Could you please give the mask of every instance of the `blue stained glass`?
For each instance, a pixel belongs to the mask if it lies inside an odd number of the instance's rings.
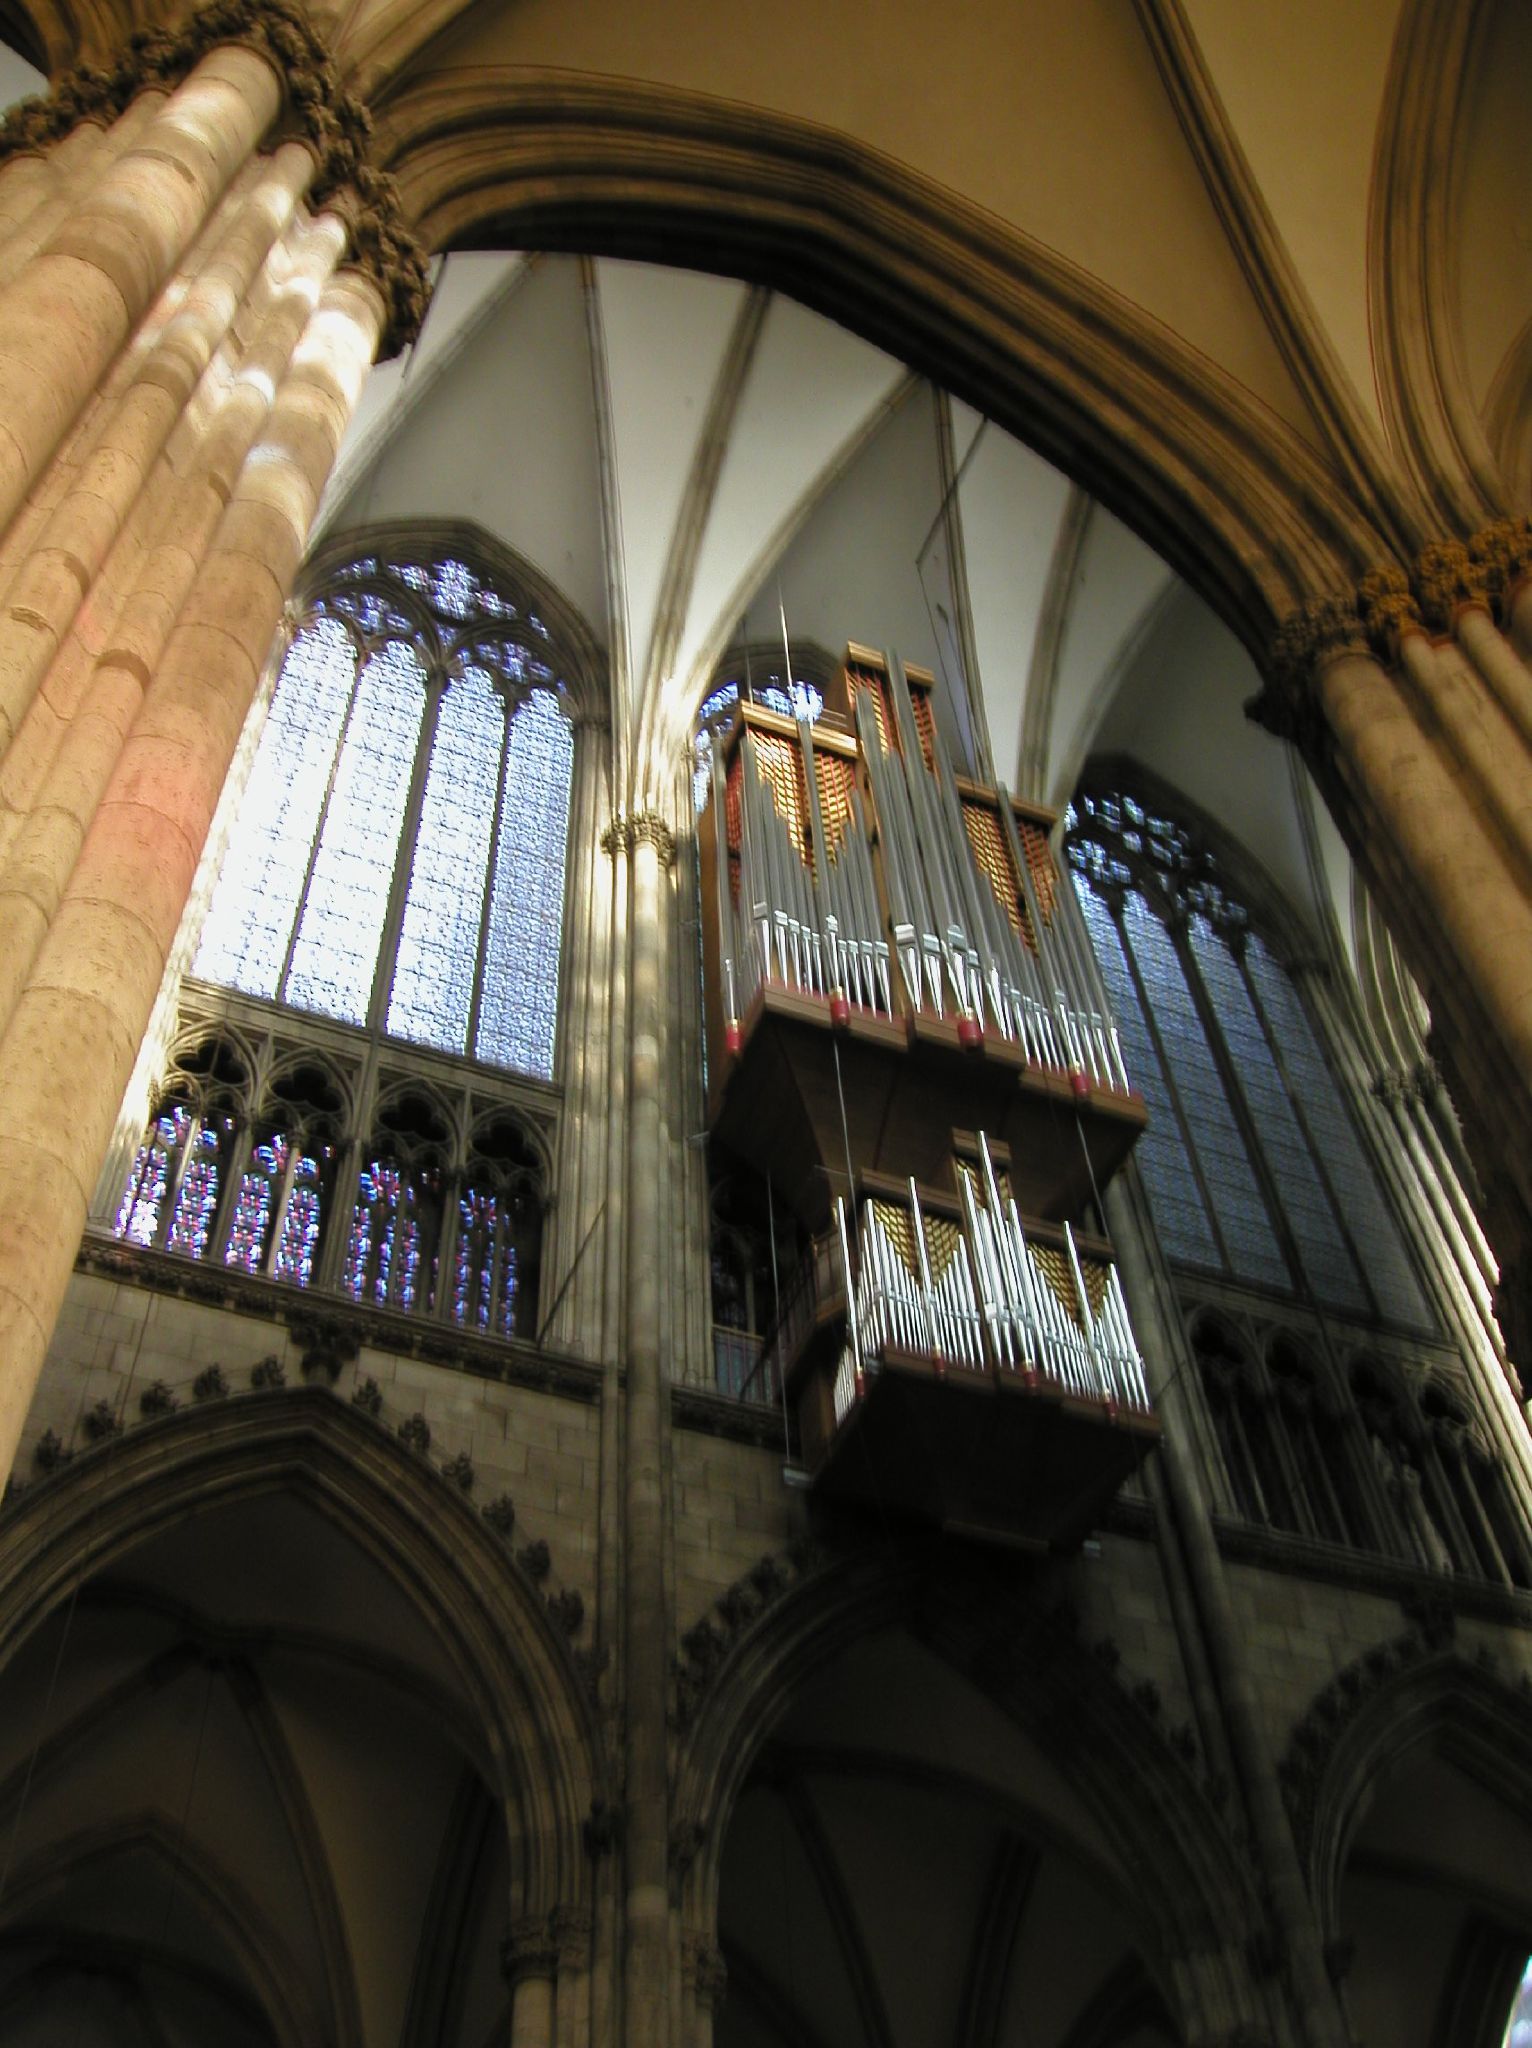
[[[278,1184],[286,1163],[287,1141],[279,1136],[272,1143],[254,1148],[250,1167],[242,1175],[224,1254],[225,1263],[248,1273],[259,1273],[264,1257],[268,1228]]]
[[[1336,1307],[1366,1311],[1367,1295],[1301,1129],[1238,966],[1228,947],[1203,917],[1193,915],[1189,928],[1190,944],[1230,1052],[1265,1159],[1311,1286],[1320,1299]]]
[[[538,690],[527,698],[511,721],[507,738],[505,794],[496,849],[475,1053],[480,1059],[547,1078],[553,1076],[573,734],[552,692]]]
[[[149,1138],[139,1149],[118,1212],[115,1227],[117,1235],[145,1247],[154,1244],[161,1208],[170,1184],[172,1165],[190,1123],[190,1114],[178,1106],[157,1119]]]
[[[423,668],[413,649],[395,642],[370,658],[360,675],[300,922],[284,994],[290,1004],[358,1024],[365,1021],[425,699]]]
[[[776,684],[768,684],[754,691],[755,700],[764,706],[785,716],[811,723],[817,721],[823,709],[823,695],[812,685],[794,678],[788,691]]]
[[[471,669],[445,692],[438,717],[386,1022],[392,1034],[446,1051],[462,1053],[466,1048],[495,803],[505,732],[504,703],[484,669]]]
[[[1136,890],[1124,897],[1124,925],[1158,1021],[1178,1098],[1214,1205],[1234,1273],[1239,1278],[1286,1290],[1292,1284],[1240,1132],[1170,936]]]
[[[1218,1270],[1223,1264],[1184,1145],[1160,1063],[1150,1037],[1114,920],[1094,890],[1084,885],[1077,894],[1117,1022],[1126,1064],[1150,1113],[1150,1122],[1135,1151],[1161,1239],[1169,1257]]]
[[[408,633],[413,630],[412,623],[406,614],[386,602],[376,591],[357,594],[347,594],[321,600],[315,609],[321,612],[332,611],[351,618],[368,634],[375,635],[386,627],[396,632]]]
[[[335,757],[355,671],[355,644],[339,621],[323,620],[297,635],[285,659],[193,966],[194,974],[269,999],[274,997],[304,884],[317,823]]]
[[[477,593],[478,579],[463,562],[453,559],[438,564],[435,574],[433,595],[436,604],[441,611],[456,619],[467,619]]]
[[[1365,1153],[1353,1121],[1297,991],[1256,934],[1249,941],[1246,963],[1285,1065],[1307,1113],[1308,1126],[1383,1314],[1389,1319],[1423,1330],[1434,1325],[1402,1235]]]

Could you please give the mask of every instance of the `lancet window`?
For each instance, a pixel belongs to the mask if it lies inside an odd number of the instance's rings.
[[[231,1278],[334,1293],[371,1312],[440,1320],[489,1338],[535,1337],[547,1160],[553,1128],[566,851],[576,749],[563,663],[536,598],[504,588],[455,552],[430,555],[401,541],[343,561],[317,581],[286,651],[181,997],[180,1047],[156,1093],[154,1112],[101,1220],[128,1243],[221,1267]],[[558,615],[579,676],[590,677],[577,626]]]
[[[528,1339],[537,1336],[539,1272],[546,1197],[545,1150],[522,1115],[474,1079],[422,1081],[375,1043],[321,1061],[305,1053],[295,1034],[301,1027],[262,1031],[257,1005],[242,1005],[239,1027],[211,1022],[182,1046],[127,1174],[113,1216],[116,1236],[147,1251],[175,1254],[249,1279],[338,1294],[360,1307],[450,1323],[484,1337]]]
[[[1275,944],[1254,919],[1214,855],[1184,825],[1123,793],[1081,794],[1069,814],[1068,857],[1081,883],[1081,902],[1124,1042],[1126,1064],[1148,1103],[1152,1121],[1136,1152],[1163,1247],[1173,1263],[1240,1284],[1298,1298],[1353,1319],[1425,1331],[1434,1323],[1400,1228],[1314,1025]]]
[[[427,563],[376,553],[343,565],[308,606],[286,656],[193,964],[196,978],[389,1036],[548,1080],[554,1073],[567,834],[574,744],[557,657],[542,620],[456,557]]]

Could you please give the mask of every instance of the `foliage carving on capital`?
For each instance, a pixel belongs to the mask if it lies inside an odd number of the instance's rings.
[[[676,844],[673,832],[664,818],[652,808],[635,813],[619,810],[602,832],[600,845],[609,856],[621,852],[631,853],[638,845],[647,843],[655,848],[662,867],[669,869],[675,862]]]
[[[1357,586],[1357,609],[1372,648],[1382,661],[1392,664],[1397,661],[1401,644],[1411,632],[1424,633],[1424,623],[1407,574],[1395,565],[1386,565],[1366,573]]]
[[[1461,541],[1451,540],[1429,544],[1415,560],[1414,585],[1426,623],[1437,633],[1450,633],[1458,613],[1469,606],[1489,611],[1489,579],[1485,566],[1472,555],[1468,546]]]
[[[557,1915],[539,1913],[514,1920],[502,1939],[500,1955],[502,1974],[511,1988],[527,1978],[554,1979],[557,1975],[560,1957],[560,1940],[554,1924]]]
[[[1324,726],[1314,686],[1319,675],[1330,663],[1349,656],[1368,656],[1369,647],[1353,594],[1332,594],[1312,600],[1287,616],[1273,640],[1266,688],[1245,706],[1247,716],[1277,737],[1293,742],[1308,758],[1320,749]]]
[[[429,296],[428,260],[404,213],[396,182],[372,162],[372,117],[361,99],[345,87],[326,47],[297,0],[210,0],[175,30],[140,28],[128,37],[115,64],[107,69],[82,64],[62,76],[48,96],[24,100],[0,123],[0,162],[20,153],[42,153],[87,118],[110,122],[145,88],[174,86],[211,50],[231,44],[256,50],[271,63],[282,81],[291,131],[311,146],[319,165],[309,199],[316,208],[334,202],[349,228],[352,263],[372,279],[383,298],[386,316],[382,353],[394,352],[417,336]]]
[[[1470,556],[1482,569],[1489,593],[1504,626],[1507,605],[1518,584],[1532,573],[1532,520],[1525,516],[1515,516],[1496,521],[1474,535],[1468,545]]]
[[[549,1932],[558,1952],[558,1967],[561,1972],[587,1971],[591,1968],[594,1924],[592,1914],[582,1907],[562,1906],[554,1909],[549,1918]]]
[[[708,1935],[688,1931],[683,1937],[683,1966],[686,1978],[697,2004],[716,2016],[722,2007],[727,1988],[728,1974],[726,1961],[720,1948]]]

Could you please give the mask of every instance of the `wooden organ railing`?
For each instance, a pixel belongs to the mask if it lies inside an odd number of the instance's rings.
[[[1054,817],[955,770],[929,675],[855,645],[816,725],[745,702],[713,750],[711,799],[700,820],[710,1127],[715,1151],[760,1171],[810,1235],[811,1254],[781,1303],[769,1350],[796,1407],[803,1453],[821,1491],[1047,1542],[1076,1540],[1158,1433],[1108,1244],[1073,1229],[1144,1125],[1078,904],[1048,842]]]

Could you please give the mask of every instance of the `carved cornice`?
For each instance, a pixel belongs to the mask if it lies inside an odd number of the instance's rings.
[[[676,1725],[683,1730],[692,1725],[704,1697],[733,1648],[788,1591],[819,1568],[826,1555],[811,1539],[802,1539],[783,1554],[763,1556],[719,1597],[712,1609],[683,1633],[680,1655],[674,1661]],[[690,1860],[684,1843],[672,1842],[672,1858],[680,1864]]]
[[[373,280],[388,312],[381,354],[406,346],[418,333],[429,295],[427,258],[404,213],[396,182],[371,162],[372,118],[364,102],[344,86],[326,47],[296,0],[211,0],[174,31],[156,27],[134,31],[110,70],[84,64],[63,75],[48,96],[23,100],[0,125],[0,162],[20,153],[43,153],[85,119],[110,123],[143,89],[175,87],[210,50],[231,44],[256,50],[272,64],[283,84],[291,131],[313,148],[318,168],[308,199],[315,208],[333,202],[349,228],[352,264]]]
[[[619,810],[602,832],[600,843],[603,851],[610,856],[620,851],[630,854],[639,844],[648,843],[655,848],[662,867],[668,869],[674,864],[676,853],[675,838],[668,823],[657,811],[646,809],[635,814]]]

